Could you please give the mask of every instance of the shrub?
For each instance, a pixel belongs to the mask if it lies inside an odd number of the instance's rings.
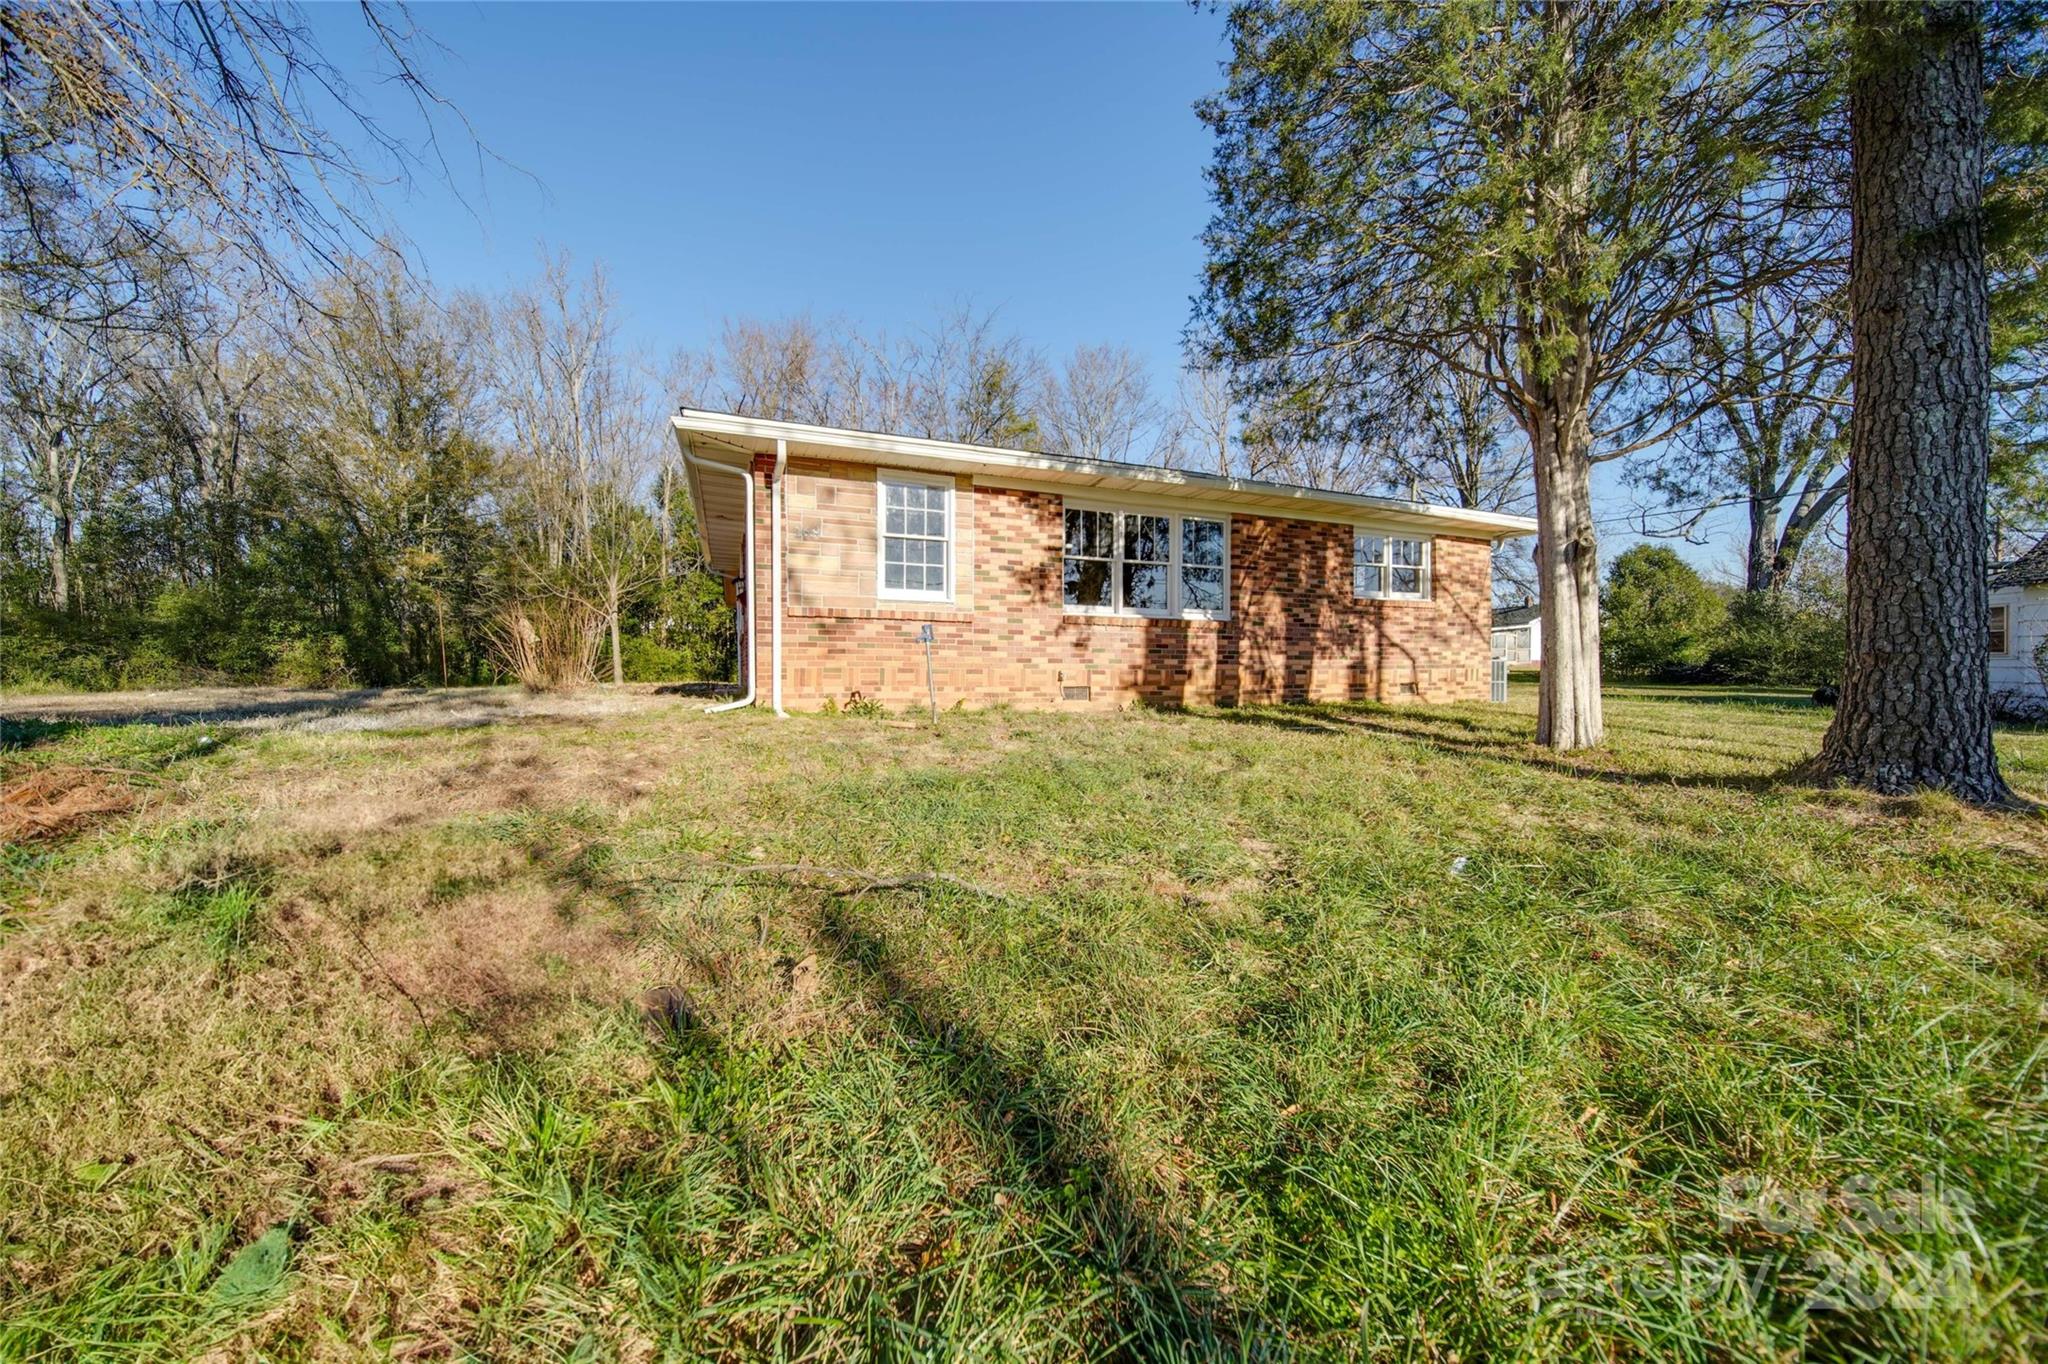
[[[1730,606],[1727,625],[1709,658],[1709,668],[1723,680],[1755,684],[1809,686],[1838,683],[1845,665],[1846,641],[1844,590],[1839,557],[1810,550],[1785,583],[1775,590],[1740,594]]]
[[[119,689],[144,689],[171,688],[195,684],[204,680],[190,667],[171,655],[159,644],[152,640],[144,640],[120,663],[115,684]]]
[[[25,691],[107,690],[119,684],[120,660],[124,651],[121,642],[93,630],[74,617],[32,606],[22,608],[9,601],[0,617],[0,686]]]
[[[275,645],[272,678],[279,685],[310,688],[335,688],[353,686],[355,677],[348,664],[346,641],[336,634],[289,639]]]
[[[1602,601],[1602,649],[1604,669],[1618,675],[1659,675],[1696,668],[1705,661],[1727,614],[1723,601],[1689,564],[1667,546],[1639,545],[1623,553],[1612,563]]]
[[[492,632],[492,651],[508,672],[530,691],[568,691],[588,685],[594,680],[596,659],[605,634],[602,614],[579,602],[564,598],[540,598],[508,605],[499,615]]]
[[[658,641],[643,634],[626,634],[621,638],[621,659],[625,680],[635,682],[697,681],[697,675],[682,650],[667,647]]]

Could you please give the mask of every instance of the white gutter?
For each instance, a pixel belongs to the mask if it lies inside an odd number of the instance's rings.
[[[776,440],[780,449],[790,441],[851,454],[853,458],[985,475],[1014,474],[1093,486],[1148,485],[1163,492],[1255,504],[1280,516],[1307,519],[1369,519],[1379,515],[1425,524],[1442,533],[1477,533],[1496,540],[1535,533],[1537,523],[1531,517],[1450,507],[1252,479],[844,429],[685,408],[672,420],[678,429],[750,441]]]
[[[755,481],[749,468],[736,468],[703,460],[691,452],[686,440],[679,442],[682,457],[701,477],[708,471],[735,475],[743,481],[748,512],[744,532],[745,554],[747,566],[745,599],[747,615],[752,617],[755,598],[755,535],[753,513],[755,502]],[[705,713],[719,713],[749,706],[755,702],[758,654],[757,630],[750,618],[746,623],[747,654],[746,673],[747,683],[744,695],[735,701],[705,706]]]
[[[771,615],[771,692],[773,713],[780,718],[789,718],[782,705],[782,643],[783,565],[782,530],[783,485],[788,453],[786,440],[778,438],[771,491],[771,564],[772,584]]]

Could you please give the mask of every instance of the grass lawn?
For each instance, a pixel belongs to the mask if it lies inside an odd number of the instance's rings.
[[[1641,688],[1611,694],[1612,748],[1562,764],[1534,749],[1527,688],[1509,708],[1312,707],[1187,714],[948,714],[937,728],[863,717],[710,716],[669,699],[620,715],[366,734],[15,725],[0,775],[119,807],[72,833],[0,848],[0,1358],[1155,1358],[2040,1358],[2048,1348],[2048,820],[1804,788],[1778,775],[1816,748],[1826,716],[1789,694]],[[1999,742],[2014,785],[2048,799],[2048,732],[2008,731]]]

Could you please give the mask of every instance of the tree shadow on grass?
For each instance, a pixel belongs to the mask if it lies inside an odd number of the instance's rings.
[[[1615,692],[1608,699],[1613,700],[1659,704],[1742,706],[1747,708],[1810,713],[1824,709],[1807,696],[1767,692],[1722,692],[1690,691],[1682,688],[1652,689],[1640,690],[1629,689]]]
[[[24,749],[59,741],[83,727],[76,721],[53,721],[30,717],[19,719],[0,717],[0,752]]]
[[[1550,755],[1537,748],[1528,735],[1461,716],[1428,715],[1402,716],[1397,713],[1323,707],[1314,709],[1225,709],[1204,713],[1207,719],[1276,728],[1325,737],[1363,732],[1422,743],[1455,757],[1516,763],[1550,773],[1622,786],[1665,788],[1697,788],[1758,792],[1812,784],[1804,762],[1770,772],[1719,774],[1650,769],[1634,770],[1608,765],[1594,765],[1598,755]],[[1447,734],[1446,727],[1465,732]]]
[[[1188,1271],[1210,1259],[1188,1245],[1188,1232],[1165,1221],[1103,1153],[1109,1134],[1067,1102],[1046,1076],[998,1047],[941,996],[905,972],[884,938],[859,924],[852,909],[859,896],[827,893],[813,923],[815,938],[905,1036],[960,1103],[959,1113],[997,1169],[1028,1184],[1037,1212],[1063,1220],[1078,1243],[1078,1259],[1109,1287],[1120,1338],[1105,1354],[1151,1360],[1204,1360],[1281,1357],[1288,1353],[1282,1339],[1249,1329],[1210,1286]]]
[[[380,701],[395,714],[433,703],[433,694],[422,689],[396,688],[360,688],[343,691],[310,691],[303,694],[267,699],[225,693],[216,703],[193,707],[150,703],[146,694],[109,694],[102,698],[56,698],[56,703],[40,708],[33,704],[10,703],[20,708],[21,715],[6,720],[7,727],[44,724],[71,727],[142,725],[163,726],[237,724],[311,716],[333,716],[355,711]]]

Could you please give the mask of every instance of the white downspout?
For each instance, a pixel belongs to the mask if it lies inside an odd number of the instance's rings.
[[[683,442],[681,452],[684,459],[702,475],[708,472],[720,472],[735,475],[744,482],[747,513],[744,530],[744,554],[747,567],[746,586],[746,610],[749,617],[753,615],[756,590],[754,581],[756,536],[754,524],[755,481],[750,469],[738,469],[712,464],[691,453]],[[757,632],[750,618],[746,623],[747,654],[745,694],[735,701],[705,706],[705,713],[719,713],[753,705],[756,697],[758,650]]]
[[[783,481],[787,458],[787,440],[777,438],[771,496],[771,696],[773,713],[780,718],[789,718],[782,705],[782,635],[783,567],[782,529]]]

